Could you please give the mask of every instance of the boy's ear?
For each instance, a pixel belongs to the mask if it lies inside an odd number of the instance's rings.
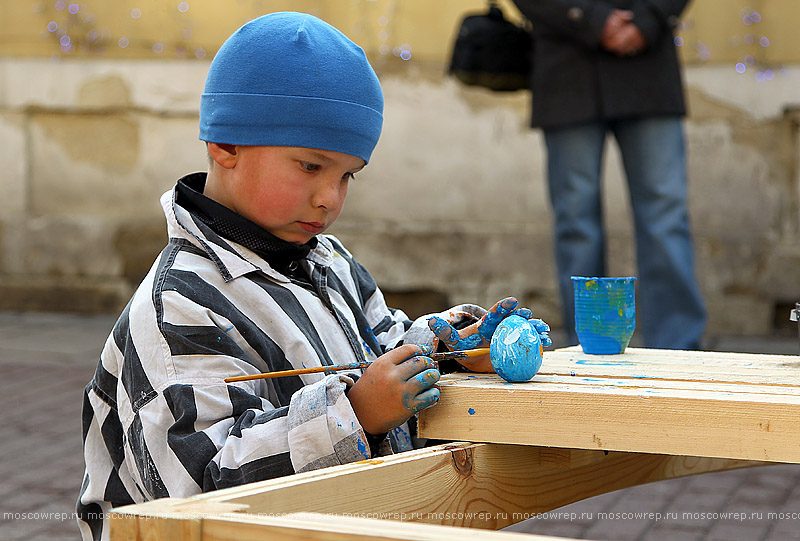
[[[207,144],[209,157],[222,167],[228,169],[233,168],[237,161],[238,157],[236,144],[210,143]]]

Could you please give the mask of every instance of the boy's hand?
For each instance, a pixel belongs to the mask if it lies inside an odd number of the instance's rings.
[[[440,376],[433,360],[423,355],[432,353],[428,346],[403,345],[381,356],[368,367],[347,394],[354,411],[363,429],[368,433],[375,435],[385,433],[399,426],[415,413],[435,404],[439,398],[439,389],[434,387]]]
[[[514,297],[507,297],[497,303],[477,322],[461,330],[457,330],[445,320],[434,316],[428,320],[429,327],[440,340],[451,350],[464,350],[490,346],[491,338],[500,322],[510,315],[516,315],[530,320],[539,334],[544,346],[548,346],[552,343],[548,334],[550,330],[548,325],[541,320],[533,319],[533,312],[527,308],[517,308],[518,302]],[[488,353],[487,355],[458,360],[458,362],[473,372],[494,372]]]

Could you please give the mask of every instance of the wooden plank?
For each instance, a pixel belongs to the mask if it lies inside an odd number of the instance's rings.
[[[690,380],[645,378],[628,378],[599,375],[583,375],[575,373],[568,375],[546,374],[537,374],[535,381],[538,384],[546,383],[574,388],[581,385],[601,391],[609,388],[649,390],[679,390],[717,393],[721,395],[739,395],[744,394],[781,395],[791,397],[800,397],[800,387],[795,387],[782,385],[756,384],[745,385],[726,382],[706,382]]]
[[[468,528],[365,518],[354,516],[342,516],[312,513],[291,513],[279,518],[244,517],[224,518],[205,522],[203,531],[210,539],[223,541],[261,541],[265,539],[279,541],[299,539],[334,541],[365,540],[413,540],[438,541],[469,540],[520,541],[520,534],[505,532],[492,532]],[[538,535],[533,535],[530,541],[563,541],[563,538]],[[230,535],[231,523],[226,521],[235,520],[235,535]]]
[[[584,385],[554,384],[534,381],[521,384],[509,384],[496,377],[479,379],[467,375],[451,374],[442,377],[439,383],[441,394],[438,405],[420,413],[419,435],[428,438],[591,449],[800,463],[800,397],[757,393],[724,393],[677,389],[625,388],[599,383],[591,389]]]
[[[800,366],[800,357],[796,355],[774,354],[765,354],[686,350],[657,349],[649,348],[627,348],[622,355],[595,355],[585,354],[579,345],[552,350],[548,350],[544,353],[556,356],[576,357],[590,359],[612,359],[622,357],[627,357],[637,361],[651,359],[655,362],[667,362],[671,364],[679,364],[683,363],[694,364],[705,361],[710,362],[720,361],[727,365],[736,364],[747,366],[755,363],[780,367],[788,364],[796,367]]]
[[[494,374],[459,374],[457,378],[443,377],[438,384],[440,390],[445,387],[453,387],[481,389],[503,389],[509,394],[535,389],[543,392],[584,393],[631,395],[639,396],[644,394],[663,396],[732,401],[759,401],[790,405],[800,403],[800,396],[795,389],[776,385],[745,385],[729,383],[687,381],[676,379],[667,380],[661,379],[633,378],[570,375],[566,376],[539,374],[531,381],[522,383],[507,383]]]
[[[171,516],[161,516],[158,520],[154,519],[163,508],[161,504],[151,505],[156,502],[148,502],[137,506],[127,506],[131,510],[136,507],[135,512],[120,512],[112,511],[109,520],[109,538],[114,541],[170,541],[174,540],[189,541],[202,541],[202,517],[197,515],[179,514]]]
[[[202,520],[202,535],[196,541],[394,541],[398,540],[419,541],[449,541],[458,540],[518,541],[522,539],[518,533],[490,532],[465,528],[362,518],[346,516],[324,515],[309,513],[293,513],[278,517],[250,515],[228,516],[209,516]],[[153,537],[157,524],[181,523],[179,516],[161,516],[153,515],[145,522],[141,522],[143,528],[136,534],[142,536],[128,539],[139,541],[183,541],[189,538],[177,537]],[[539,535],[525,535],[524,539],[532,541],[563,541],[564,538]],[[112,530],[112,541],[118,540]]]
[[[741,384],[767,384],[791,388],[791,392],[797,393],[800,388],[800,356],[737,354],[733,353],[638,349],[629,347],[622,355],[589,355],[582,352],[578,346],[545,352],[540,374],[592,376],[607,377],[629,377],[643,379],[662,379],[707,382],[725,382]]]
[[[347,518],[372,519],[383,525],[381,531],[370,526],[364,530],[364,538],[389,539],[442,539],[453,532],[442,534],[436,530],[419,530],[421,537],[407,537],[405,525],[401,531],[390,521],[397,521],[488,529],[497,529],[585,498],[638,484],[700,473],[752,466],[757,463],[731,460],[504,445],[458,443],[404,453],[381,460],[365,461],[209,493],[185,499],[165,499],[117,509],[112,519],[112,539],[186,540],[271,538],[290,539],[341,539],[338,526],[323,536],[319,527],[296,532],[296,526],[281,521],[297,513],[324,513],[331,519],[321,519],[323,523],[353,526]],[[229,528],[237,531],[226,538]]]

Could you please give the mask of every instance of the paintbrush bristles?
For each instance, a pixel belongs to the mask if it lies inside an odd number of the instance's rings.
[[[230,377],[223,380],[227,383],[282,377],[297,375],[302,375],[322,372],[327,373],[346,370],[365,368],[371,364],[371,362],[365,362],[361,363],[354,363],[342,365],[326,366],[322,366],[307,368],[268,372],[257,374]],[[466,358],[489,354],[489,348],[475,348],[477,349],[435,353],[428,355],[432,360],[437,361]]]

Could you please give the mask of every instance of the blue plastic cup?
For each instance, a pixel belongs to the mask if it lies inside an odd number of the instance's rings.
[[[572,276],[574,293],[576,333],[583,351],[589,354],[619,354],[624,352],[635,330],[635,277],[590,277]]]

